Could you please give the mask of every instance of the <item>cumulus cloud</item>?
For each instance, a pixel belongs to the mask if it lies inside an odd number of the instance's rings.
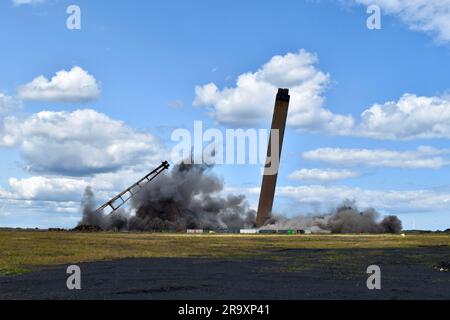
[[[4,94],[0,92],[0,116],[10,113],[19,109],[21,105],[20,101],[19,101],[13,97]]]
[[[22,122],[16,121],[13,131],[9,133],[13,142],[18,146],[22,157],[29,171],[35,172],[76,176],[90,175],[103,172],[110,172],[144,163],[149,165],[161,162],[161,157],[164,153],[162,145],[156,137],[144,132],[140,132],[120,121],[114,120],[105,115],[89,109],[70,112],[52,112],[46,111],[35,114]]]
[[[349,179],[359,177],[360,173],[354,171],[348,170],[323,169],[322,169],[304,169],[293,172],[290,176],[289,174],[289,179],[294,180],[310,181],[325,182],[329,182]]]
[[[21,107],[21,103],[16,99],[6,95],[0,92],[0,147],[12,147],[15,143],[16,130],[15,125],[15,119],[12,115]]]
[[[448,96],[436,97],[431,97],[417,96],[413,94],[405,94],[397,101],[392,101],[381,104],[375,104],[362,113],[361,122],[356,130],[355,135],[380,139],[389,139],[393,140],[398,139],[406,140],[417,139],[444,138],[450,138],[450,99]]]
[[[86,71],[77,66],[68,71],[62,70],[57,72],[50,80],[41,75],[30,82],[18,88],[18,95],[22,100],[39,101],[62,102],[85,102],[97,99],[100,95],[100,90],[96,79]]]
[[[423,146],[413,151],[396,151],[381,149],[351,149],[329,148],[321,148],[302,153],[302,157],[307,160],[323,162],[336,165],[353,166],[362,165],[372,167],[385,167],[411,169],[439,169],[450,164],[450,158],[444,156],[450,154],[450,149],[436,149],[431,147]]]
[[[1,191],[0,194],[0,219],[3,227],[41,228],[60,227],[72,228],[79,221],[79,200],[66,202],[56,201],[23,200],[7,199],[1,199]]]
[[[57,225],[59,220],[64,220],[64,226],[70,226],[78,221],[69,222],[79,211],[79,202],[87,186],[91,186],[95,189],[97,198],[102,201],[110,198],[120,190],[124,189],[152,170],[163,158],[166,153],[158,138],[145,132],[141,132],[121,122],[93,110],[88,109],[69,112],[41,112],[20,120],[14,115],[2,122],[11,124],[3,128],[0,145],[17,147],[26,168],[32,173],[38,173],[39,175],[23,178],[9,178],[6,188],[0,188],[0,200],[2,213],[11,215],[10,222],[22,214],[27,219],[38,219],[40,227],[43,218],[53,222],[49,225]],[[53,216],[49,212],[62,214]]]
[[[289,53],[283,56],[275,56],[255,72],[246,73],[239,76],[234,87],[219,89],[216,84],[212,83],[196,87],[196,94],[193,106],[202,106],[207,108],[210,116],[220,123],[235,126],[243,126],[256,125],[270,121],[273,111],[274,97],[279,87],[288,87],[291,91],[291,102],[290,115],[288,121],[289,126],[302,131],[316,132],[321,131],[345,133],[354,126],[354,121],[352,117],[333,113],[323,107],[325,99],[322,94],[330,81],[329,75],[317,69],[316,65],[318,61],[317,56],[304,50],[294,53]]]
[[[349,200],[355,201],[360,208],[374,208],[395,214],[417,212],[433,212],[450,209],[450,192],[447,190],[440,191],[423,189],[402,191],[396,190],[365,189],[345,186],[333,186],[312,185],[308,186],[285,186],[277,188],[277,197],[288,199],[300,210],[314,209],[321,210],[328,210],[339,205],[344,201]],[[247,194],[259,195],[260,188],[258,187],[241,190]],[[307,212],[295,212],[298,213],[309,213]]]
[[[22,200],[56,201],[62,201],[66,202],[71,201],[79,201],[82,195],[83,191],[88,185],[87,181],[68,178],[54,178],[37,176],[35,177],[20,179],[14,178],[10,178],[8,182],[9,186],[8,191],[3,190],[3,194],[0,190],[0,197],[9,199]]]
[[[56,202],[64,204],[73,203],[79,207],[79,203],[85,191],[86,187],[90,186],[95,190],[97,201],[105,201],[131,185],[140,179],[147,173],[154,169],[154,165],[145,163],[113,172],[101,173],[90,176],[78,177],[56,176],[34,176],[23,178],[9,178],[6,190],[0,186],[0,199],[7,201],[14,201],[15,203],[31,201],[32,202]]]
[[[343,115],[334,113],[324,107],[324,92],[330,80],[329,75],[317,69],[317,56],[301,49],[298,53],[289,53],[283,56],[276,56],[254,73],[246,73],[239,76],[235,86],[219,89],[217,85],[212,83],[196,87],[195,106],[203,106],[208,110],[208,114],[219,123],[234,126],[256,126],[268,123],[272,117],[274,97],[278,87],[288,87],[291,91],[291,103],[288,121],[289,126],[299,131],[324,133],[333,135],[352,136],[389,140],[408,140],[419,139],[450,138],[450,95],[434,96],[418,96],[414,94],[405,94],[397,101],[391,101],[375,104],[367,108],[362,112],[358,121],[352,115]]]
[[[373,207],[385,210],[403,211],[408,212],[408,210],[416,211],[421,210],[428,212],[435,210],[450,209],[450,193],[439,193],[427,190],[412,190],[408,191],[386,190],[372,190],[342,186],[333,187],[319,186],[300,186],[296,187],[283,187],[279,189],[278,194],[289,198],[297,202],[308,204],[320,203],[335,206],[347,199],[355,200],[361,207]]]
[[[9,178],[6,190],[0,186],[0,221],[2,215],[7,218],[2,221],[3,226],[22,227],[61,227],[72,228],[79,222],[80,202],[87,186],[91,186],[94,190],[98,204],[107,200],[139,179],[155,168],[147,162],[139,165],[116,172],[100,173],[91,177],[35,176],[27,178]]]
[[[450,42],[450,0],[353,0],[357,3],[362,4],[367,6],[372,5],[378,5],[382,10],[386,14],[392,15],[398,18],[412,30],[428,33],[433,35],[440,42]]]
[[[60,212],[55,210],[63,207],[67,209],[70,205],[65,202],[43,201],[38,201],[21,199],[9,191],[5,191],[0,185],[0,220],[3,227],[19,227],[26,221],[21,221],[21,215],[25,214],[39,216],[43,213],[52,210],[53,216],[55,212]],[[31,224],[27,227],[37,227]]]

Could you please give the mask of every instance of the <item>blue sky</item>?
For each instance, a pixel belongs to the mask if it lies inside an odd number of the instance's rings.
[[[346,199],[354,199],[362,207],[373,206],[384,214],[398,214],[407,228],[442,229],[450,228],[450,91],[450,30],[450,1],[369,1],[381,7],[382,30],[369,30],[366,26],[368,1],[138,1],[83,1],[45,0],[38,3],[15,4],[13,0],[3,0],[0,4],[0,35],[2,42],[0,53],[0,226],[73,226],[79,219],[79,201],[86,185],[91,185],[102,200],[146,173],[156,163],[165,159],[172,144],[169,137],[176,128],[193,128],[194,121],[203,121],[206,127],[231,128],[267,128],[270,124],[270,112],[273,107],[274,87],[290,84],[292,97],[290,125],[287,133],[275,210],[288,216],[327,211]],[[258,165],[226,165],[214,168],[230,191],[246,193],[252,206],[256,206],[261,174]],[[66,8],[75,3],[81,8],[82,30],[68,30]],[[424,3],[432,9],[430,15],[419,14],[420,5]],[[252,92],[259,92],[253,102],[239,100]],[[247,75],[250,83],[236,83]]]

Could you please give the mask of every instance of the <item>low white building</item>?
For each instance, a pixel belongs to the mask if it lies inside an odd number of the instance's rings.
[[[240,232],[240,234],[257,234],[260,232],[256,229],[241,229]]]
[[[202,229],[188,229],[187,232],[189,234],[203,234],[204,232],[204,230]]]

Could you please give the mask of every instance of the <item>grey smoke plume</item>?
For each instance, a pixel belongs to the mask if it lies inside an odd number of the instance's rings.
[[[133,199],[132,204],[137,214],[129,220],[129,226],[130,230],[164,230],[179,231],[192,228],[199,229],[242,228],[254,227],[255,221],[255,211],[251,210],[244,195],[229,195],[225,197],[220,195],[224,187],[222,181],[211,172],[211,166],[187,164],[182,163],[175,166],[170,174],[162,176],[156,183],[151,183]]]
[[[96,208],[96,203],[94,193],[89,185],[85,190],[81,203],[82,211],[82,219],[79,225],[101,226],[104,222],[104,217],[102,213],[95,212]]]
[[[124,212],[118,212],[111,216],[95,213],[93,196],[92,191],[88,188],[83,199],[83,218],[79,225],[91,225],[98,226],[104,230],[162,231],[182,231],[188,229],[215,229],[228,228],[232,229],[251,228],[255,226],[255,211],[250,209],[249,205],[244,195],[232,195],[224,196],[220,195],[224,187],[222,181],[211,172],[211,167],[205,165],[181,164],[175,166],[169,174],[162,175],[147,185],[132,199],[131,208],[135,215],[131,215]]]
[[[290,219],[282,217],[276,217],[263,229],[305,229],[317,233],[349,234],[368,233],[372,234],[383,233],[400,233],[402,230],[402,222],[395,216],[388,216],[380,221],[380,215],[375,209],[368,209],[361,212],[353,202],[347,201],[331,213],[319,216],[301,216]]]
[[[187,164],[182,163],[175,166],[170,173],[160,176],[155,180],[145,186],[143,190],[132,199],[130,213],[120,209],[112,215],[107,216],[102,213],[95,212],[96,202],[91,188],[86,189],[82,202],[83,217],[80,225],[96,226],[104,230],[131,231],[183,231],[187,229],[231,229],[254,228],[256,212],[250,209],[249,205],[244,195],[232,195],[222,196],[221,193],[224,189],[223,182],[211,172],[212,166]],[[380,215],[375,209],[370,209],[360,212],[354,203],[347,201],[333,212],[324,215],[306,216],[300,216],[290,219],[280,216],[275,216],[263,229],[285,230],[290,229],[301,229],[310,230],[315,233],[353,234],[358,233],[400,233],[402,229],[402,223],[396,216],[389,216],[380,221]]]
[[[104,215],[102,212],[96,212],[96,202],[94,194],[91,187],[87,187],[83,196],[81,204],[82,210],[82,219],[79,224],[79,226],[92,226],[101,228],[103,230],[126,230],[127,228],[128,214],[123,210],[119,210],[113,214],[109,216]]]

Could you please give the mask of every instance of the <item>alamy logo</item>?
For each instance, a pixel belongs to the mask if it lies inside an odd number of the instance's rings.
[[[66,23],[67,29],[72,30],[81,30],[81,9],[79,6],[75,5],[71,5],[67,8],[66,13],[70,15],[67,19]]]
[[[221,130],[215,129],[210,129],[204,130],[203,121],[196,121],[194,124],[194,135],[187,129],[178,129],[174,130],[171,136],[171,141],[177,143],[172,149],[171,156],[173,164],[182,161],[186,163],[213,165],[244,165],[246,164],[255,165],[259,164],[266,167],[261,174],[268,175],[277,175],[280,162],[280,130],[271,130],[269,135],[269,130],[261,129],[226,129],[224,134]],[[267,148],[267,143],[270,139],[269,148]]]
[[[367,8],[367,14],[371,14],[370,15],[367,20],[367,28],[370,30],[380,30],[382,26],[381,25],[381,8],[376,5],[372,5]]]
[[[71,290],[81,290],[81,271],[80,267],[75,265],[70,265],[67,269],[66,273],[70,275],[67,280],[66,283],[68,289]]]
[[[368,267],[367,272],[370,275],[367,281],[367,288],[370,290],[381,290],[381,269],[378,265],[372,265]]]

